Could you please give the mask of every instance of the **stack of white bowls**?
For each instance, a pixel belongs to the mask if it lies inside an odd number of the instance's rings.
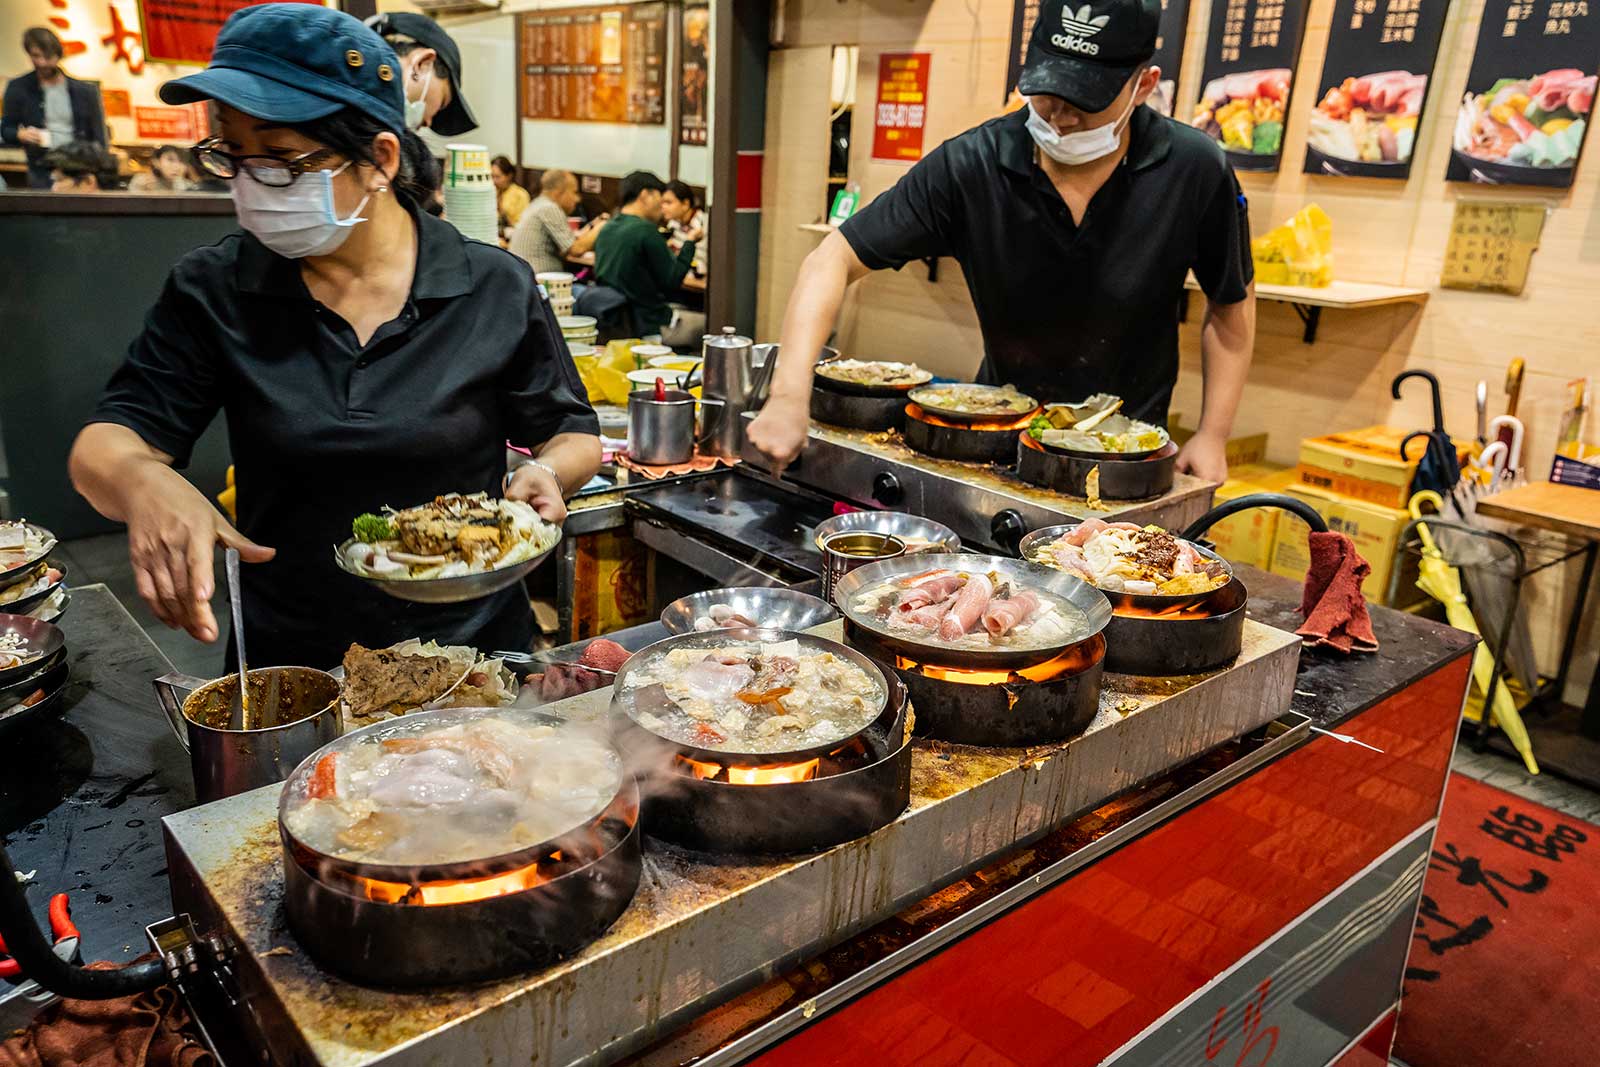
[[[558,315],[558,322],[565,340],[570,344],[575,343],[593,345],[597,343],[598,337],[597,319],[590,316]]]
[[[536,281],[542,286],[556,316],[568,316],[572,314],[574,300],[572,289],[574,277],[570,272],[541,272],[536,275]]]
[[[491,175],[487,146],[468,144],[448,144],[444,178],[445,215],[465,236],[492,244],[497,243],[497,201]]]

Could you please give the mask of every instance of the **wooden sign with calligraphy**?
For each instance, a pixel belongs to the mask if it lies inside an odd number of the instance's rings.
[[[1538,246],[1547,211],[1543,204],[1519,202],[1492,202],[1462,199],[1457,201],[1441,274],[1441,285],[1446,288],[1493,291],[1519,295],[1525,287],[1532,255]]]

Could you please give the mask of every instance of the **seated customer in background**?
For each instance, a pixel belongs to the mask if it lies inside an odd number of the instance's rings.
[[[584,254],[592,248],[607,216],[597,218],[575,233],[568,224],[568,217],[579,202],[578,182],[574,175],[566,170],[552,169],[544,172],[540,182],[540,193],[523,212],[510,237],[509,250],[529,263],[535,273],[568,271],[566,259]]]
[[[491,160],[491,176],[497,195],[498,232],[503,240],[508,240],[511,232],[532,200],[528,191],[515,181],[515,167],[507,156],[499,155]]]
[[[620,291],[633,309],[635,325],[641,335],[659,333],[674,317],[667,299],[678,290],[693,264],[696,242],[686,241],[675,255],[660,231],[664,182],[652,172],[634,171],[622,179],[619,214],[602,231],[595,244],[597,280],[602,284]]]
[[[707,217],[705,211],[699,208],[694,191],[688,184],[680,180],[673,180],[667,184],[662,200],[663,215],[666,225],[669,248],[676,253],[686,241],[695,241],[696,251],[693,270],[696,275],[704,276],[706,264],[706,237]]]
[[[153,194],[191,192],[196,190],[198,185],[188,177],[188,153],[176,145],[163,145],[156,149],[151,158],[149,171],[135,174],[128,184],[128,192]]]
[[[51,182],[50,191],[61,193],[87,193],[115,190],[118,184],[117,165],[112,156],[100,145],[82,141],[75,141],[45,153],[41,162],[48,169]]]

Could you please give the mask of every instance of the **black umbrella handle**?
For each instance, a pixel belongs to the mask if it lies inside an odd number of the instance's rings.
[[[1432,446],[1433,436],[1429,431],[1418,430],[1410,433],[1402,440],[1400,451],[1404,461],[1409,462],[1410,458],[1408,453],[1410,441],[1419,437],[1426,439],[1425,452]]]
[[[52,993],[75,999],[100,1000],[127,997],[158,987],[167,981],[165,965],[160,956],[116,969],[92,970],[61,960],[31,914],[26,897],[8,853],[0,846],[0,935],[4,939],[7,951],[21,967],[23,975]]]
[[[1322,516],[1310,505],[1298,499],[1284,494],[1270,493],[1259,493],[1242,496],[1218,505],[1199,518],[1182,532],[1181,538],[1190,541],[1197,541],[1217,522],[1241,511],[1262,507],[1271,507],[1291,512],[1303,519],[1314,532],[1327,532],[1328,528]]]
[[[1441,388],[1437,378],[1433,373],[1425,370],[1414,369],[1401,372],[1393,380],[1391,386],[1392,397],[1397,400],[1401,399],[1401,385],[1405,380],[1415,377],[1424,379],[1430,386],[1434,427],[1434,431],[1443,432],[1445,428],[1442,406]]]

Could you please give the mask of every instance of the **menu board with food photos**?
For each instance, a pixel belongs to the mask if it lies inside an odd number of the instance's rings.
[[[1600,13],[1591,14],[1591,0],[1486,0],[1466,90],[1452,133],[1447,180],[1554,187],[1570,187],[1583,143],[1596,88],[1596,69],[1600,62]]]
[[[1202,90],[1190,123],[1206,132],[1223,147],[1232,165],[1240,171],[1276,171],[1279,167],[1292,83],[1303,35],[1308,0],[1213,0],[1202,72]]]
[[[524,118],[657,125],[665,122],[666,5],[658,3],[555,9],[519,15],[520,56],[523,73],[522,113]]]
[[[1158,87],[1148,100],[1149,105],[1167,116],[1172,115],[1186,36],[1190,0],[1161,0],[1161,13],[1156,50],[1152,61],[1162,72]],[[1006,91],[1009,95],[1015,88],[1026,60],[1027,47],[1040,9],[1040,0],[1015,0],[1012,21],[1011,53],[1008,65]]]
[[[1428,91],[1450,0],[1336,0],[1317,103],[1311,114],[1304,170],[1309,174],[1404,179],[1409,175],[1418,127]]]

